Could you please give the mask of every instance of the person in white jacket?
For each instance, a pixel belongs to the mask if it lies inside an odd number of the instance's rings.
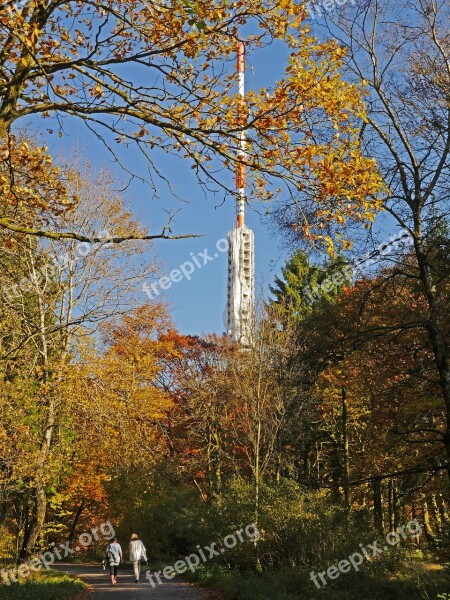
[[[129,546],[130,558],[130,562],[132,562],[134,571],[135,578],[135,582],[139,584],[140,568],[141,562],[147,562],[147,558],[146,549],[143,543],[139,538],[139,537],[136,533],[132,533],[131,540]]]

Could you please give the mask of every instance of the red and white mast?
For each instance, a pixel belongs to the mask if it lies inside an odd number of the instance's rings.
[[[247,123],[247,113],[245,103],[245,43],[237,39],[237,67],[239,103],[238,108],[238,122],[242,128],[239,132],[236,162],[236,205],[237,219],[236,224],[228,234],[228,290],[225,323],[229,337],[234,341],[239,343],[244,347],[250,346],[253,335],[254,323],[254,234],[245,224],[246,184],[246,168],[247,156],[246,152],[247,138],[245,127]]]
[[[237,226],[240,227],[244,226],[245,218],[246,182],[246,130],[242,129],[239,133],[239,140],[238,161],[236,165],[237,208]],[[243,41],[238,40],[237,64],[239,104],[239,122],[242,128],[246,125],[245,104],[245,45]]]

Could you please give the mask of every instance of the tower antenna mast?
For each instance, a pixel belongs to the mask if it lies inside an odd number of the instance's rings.
[[[244,227],[245,219],[246,183],[246,131],[245,127],[246,123],[245,104],[245,46],[244,42],[238,39],[237,66],[239,103],[238,107],[239,113],[239,123],[242,128],[239,134],[239,140],[238,161],[236,164],[237,210],[237,227]]]
[[[247,177],[246,167],[247,157],[246,149],[247,143],[247,114],[245,102],[245,43],[237,38],[238,113],[238,121],[240,125],[236,163],[236,209],[237,217],[235,226],[228,234],[228,272],[227,305],[225,317],[225,323],[229,338],[247,348],[251,343],[254,327],[254,234],[245,224],[246,189]]]

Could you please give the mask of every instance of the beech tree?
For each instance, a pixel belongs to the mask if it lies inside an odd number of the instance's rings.
[[[3,249],[0,270],[0,372],[5,384],[0,393],[0,406],[5,415],[4,434],[16,440],[19,448],[28,448],[20,454],[5,449],[5,468],[10,480],[6,489],[13,488],[24,519],[18,525],[22,559],[37,545],[45,521],[54,484],[65,471],[64,464],[71,462],[69,433],[74,425],[67,386],[74,357],[82,351],[85,338],[93,334],[100,323],[124,313],[140,302],[136,292],[136,284],[155,270],[153,261],[134,267],[129,263],[143,251],[135,242],[128,240],[119,247],[105,243],[80,242],[75,239],[40,239],[35,236],[2,232]],[[59,169],[58,178],[64,176],[64,187],[68,195],[79,195],[76,204],[53,220],[55,234],[68,229],[83,239],[102,231],[101,237],[131,237],[145,232],[131,216],[120,195],[114,192],[112,178],[105,172],[95,175],[89,167],[74,159],[71,166],[65,165]],[[23,221],[32,218],[33,208],[19,207]],[[17,422],[12,421],[9,415],[16,410],[18,417]],[[4,499],[7,507],[10,496]]]
[[[391,0],[367,2],[348,3],[337,11],[326,14],[317,24],[317,34],[323,39],[336,40],[342,50],[345,76],[347,80],[364,86],[366,113],[360,132],[361,143],[367,155],[375,158],[387,189],[382,208],[389,217],[385,223],[405,229],[413,242],[415,269],[409,269],[409,262],[404,262],[402,253],[391,254],[390,263],[398,268],[389,277],[397,275],[413,278],[419,283],[428,310],[418,326],[425,329],[433,349],[436,370],[447,415],[446,425],[442,435],[450,458],[450,371],[448,333],[445,318],[447,307],[445,288],[450,273],[444,261],[436,261],[437,254],[448,257],[448,236],[441,235],[442,225],[450,215],[449,191],[450,187],[450,54],[449,7],[447,2],[416,0],[409,2]],[[295,227],[303,215],[301,204],[290,201],[281,205],[276,217],[283,230],[301,243],[301,231]]]
[[[148,160],[154,187],[159,174],[165,177],[156,159],[157,149],[180,156],[190,162],[202,187],[234,193],[234,186],[229,184],[228,168],[244,159],[251,172],[248,184],[249,198],[271,198],[277,181],[285,183],[284,193],[300,193],[314,200],[314,205],[324,218],[372,218],[378,208],[383,187],[373,160],[363,156],[355,125],[365,114],[360,89],[342,79],[343,50],[333,42],[319,43],[304,22],[306,12],[302,5],[290,0],[262,4],[256,0],[225,3],[217,0],[154,2],[139,0],[96,0],[88,2],[77,0],[28,0],[20,5],[4,4],[0,10],[0,139],[4,145],[11,131],[30,116],[57,119],[48,128],[63,130],[66,117],[76,117],[107,146],[120,163],[119,145],[135,143]],[[283,78],[264,89],[248,91],[244,105],[235,91],[234,59],[239,31],[242,27],[251,32],[246,39],[247,53],[280,40],[290,53]],[[0,221],[1,227],[20,229],[21,225],[8,215]],[[247,129],[247,152],[244,158],[239,151],[240,133]],[[308,228],[306,220],[298,226]],[[29,227],[27,233],[38,233]]]
[[[398,264],[396,273],[414,279],[418,282],[427,310],[419,325],[425,329],[433,351],[435,365],[446,413],[446,424],[441,433],[450,463],[450,363],[446,314],[448,305],[446,290],[449,277],[448,262],[436,260],[437,255],[448,256],[449,239],[439,231],[450,214],[450,36],[449,24],[450,10],[448,2],[416,0],[412,2],[368,2],[355,7],[344,7],[330,29],[346,52],[344,60],[348,77],[364,83],[367,91],[367,111],[366,122],[361,132],[364,147],[369,155],[376,158],[383,178],[389,188],[384,207],[396,224],[408,231],[413,241],[415,269],[411,270],[408,263]]]

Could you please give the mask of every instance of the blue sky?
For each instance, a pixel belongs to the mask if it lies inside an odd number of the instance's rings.
[[[206,197],[196,180],[190,165],[181,159],[161,154],[157,161],[158,166],[169,180],[177,193],[188,201],[183,202],[174,197],[163,183],[158,189],[159,198],[154,200],[152,191],[143,183],[135,179],[124,194],[133,213],[153,233],[159,233],[167,219],[166,210],[180,210],[172,226],[173,234],[200,233],[203,238],[172,241],[157,240],[145,256],[145,260],[159,262],[161,277],[191,258],[191,253],[197,254],[207,249],[210,255],[214,254],[217,241],[225,238],[235,220],[234,197],[223,198],[223,194],[210,194]],[[227,255],[226,251],[200,269],[196,269],[189,281],[185,279],[172,285],[171,289],[161,293],[170,306],[176,326],[183,333],[197,334],[224,331],[223,316],[226,300],[227,266]],[[255,250],[256,294],[265,293],[284,263],[288,255],[274,235],[270,233],[269,218],[264,215],[266,206],[250,206],[246,218],[247,225],[255,232]],[[114,161],[108,151],[79,120],[73,118],[64,120],[64,133],[61,139],[52,134],[46,140],[53,155],[67,155],[76,150],[90,159],[94,169],[106,167],[116,175],[118,182],[128,181],[128,177]],[[275,44],[248,58],[247,67],[247,87],[270,87],[276,79],[282,76],[287,57],[285,48],[280,44]],[[145,159],[135,147],[119,148],[121,160],[137,174],[145,177],[148,171]],[[33,123],[45,137],[47,129],[58,131],[57,125],[48,120]],[[142,289],[136,289],[137,296],[144,304],[146,296]]]
[[[225,238],[235,220],[235,206],[233,196],[224,198],[222,194],[205,194],[197,182],[188,162],[163,154],[159,151],[155,153],[157,166],[169,180],[175,192],[184,198],[184,202],[174,197],[164,183],[158,186],[158,198],[154,199],[152,190],[143,183],[135,179],[123,194],[133,213],[153,233],[159,233],[167,220],[167,210],[174,211],[181,209],[172,225],[173,234],[202,234],[202,238],[172,241],[158,240],[151,246],[145,256],[146,261],[156,261],[160,266],[159,276],[167,275],[174,269],[206,249],[210,255],[214,255],[217,241]],[[200,269],[196,268],[190,280],[183,279],[160,296],[169,304],[175,324],[182,333],[199,334],[213,332],[220,333],[224,331],[223,316],[226,300],[227,268],[226,251]],[[271,232],[270,219],[264,214],[266,206],[250,206],[247,213],[246,223],[255,232],[255,263],[257,296],[265,294],[289,256],[282,244]],[[119,185],[129,179],[101,142],[77,118],[69,118],[64,120],[64,135],[60,138],[53,134],[46,140],[53,155],[68,155],[75,150],[88,157],[91,161],[94,169],[106,167],[116,175]],[[282,75],[286,65],[287,51],[281,43],[275,43],[269,47],[259,50],[247,60],[247,87],[270,87]],[[127,148],[120,145],[113,149],[118,152],[122,161],[136,174],[145,177],[148,172],[148,165],[139,150],[131,145]],[[49,120],[32,122],[45,137],[47,129],[58,131],[57,124]],[[140,287],[136,292],[138,303],[146,303],[147,297]],[[388,230],[386,223],[382,229]]]
[[[159,200],[152,200],[143,185],[134,185],[131,192],[133,198],[131,204],[143,223],[150,226],[151,231],[159,232],[167,219],[162,207],[181,208],[173,224],[173,234],[200,233],[202,238],[173,241],[156,241],[154,246],[163,276],[187,261],[192,261],[191,253],[197,255],[207,249],[209,256],[220,255],[200,269],[196,268],[189,281],[184,278],[164,293],[172,308],[172,313],[177,326],[184,333],[197,334],[211,332],[221,333],[224,329],[222,318],[226,300],[227,266],[227,253],[215,250],[217,242],[225,238],[235,221],[235,209],[234,198],[228,197],[224,202],[222,196],[204,195],[194,178],[183,166],[182,161],[172,158],[165,160],[165,173],[171,180],[178,192],[189,199],[189,205],[174,199],[169,192],[163,193]],[[256,289],[260,290],[273,282],[274,277],[284,263],[285,256],[278,241],[270,232],[268,218],[258,214],[264,211],[264,207],[250,207],[245,220],[255,233]],[[200,265],[203,260],[199,258]]]
[[[145,255],[147,261],[156,260],[160,266],[159,276],[165,275],[187,261],[192,261],[191,253],[197,255],[207,249],[209,256],[220,255],[200,269],[196,268],[190,279],[174,283],[169,291],[161,291],[161,296],[169,302],[175,322],[181,332],[195,334],[224,331],[222,316],[226,300],[227,252],[217,253],[216,246],[218,241],[225,238],[235,221],[235,209],[234,198],[228,197],[224,202],[222,196],[205,196],[189,170],[180,159],[168,157],[164,160],[164,172],[178,193],[189,199],[188,204],[173,197],[169,191],[162,185],[159,199],[152,198],[152,192],[143,184],[135,181],[125,193],[129,206],[142,223],[148,227],[151,233],[159,233],[168,218],[163,209],[180,210],[172,225],[173,234],[201,234],[202,238],[170,241],[156,240]],[[268,287],[284,263],[286,255],[277,239],[270,233],[269,218],[263,214],[265,206],[249,207],[245,223],[255,232],[256,293]],[[99,166],[106,164],[115,171],[119,180],[125,177],[98,145],[98,152],[91,152],[98,143],[93,140],[88,144],[81,128],[76,146],[81,150],[87,147]],[[134,149],[130,149],[135,166],[144,160]],[[146,295],[138,288],[137,294],[145,303]],[[140,166],[136,171],[145,173],[145,164]],[[71,140],[75,140],[78,132],[74,131]],[[203,259],[199,257],[199,263],[203,264]]]

